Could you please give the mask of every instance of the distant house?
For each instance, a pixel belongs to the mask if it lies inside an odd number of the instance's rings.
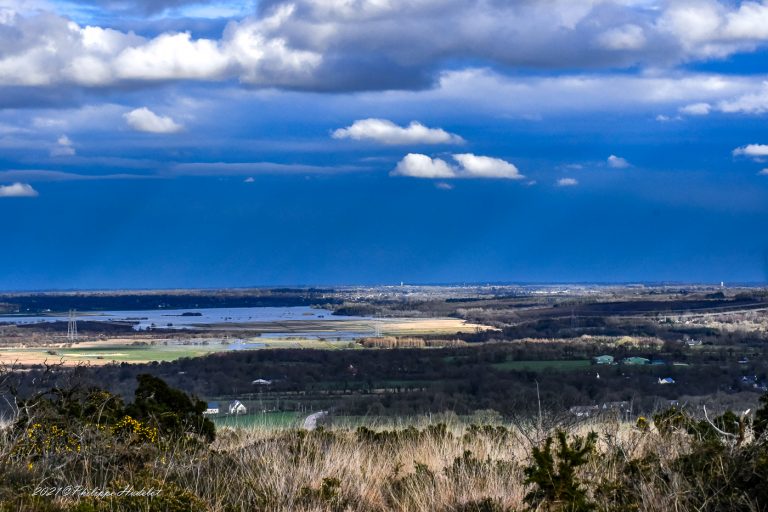
[[[253,380],[252,383],[254,385],[270,385],[272,384],[272,380],[268,380],[259,378],[260,379]]]
[[[656,366],[666,365],[667,364],[666,361],[659,359],[655,359],[651,360],[650,364]]]
[[[206,415],[210,415],[219,414],[220,411],[218,402],[208,402],[207,404],[207,408],[204,412],[203,414]]]
[[[646,365],[650,364],[650,360],[646,358],[640,357],[629,357],[622,360],[625,365]]]
[[[239,400],[235,400],[229,404],[228,410],[230,415],[231,414],[237,415],[242,414],[246,414],[247,408]]]
[[[747,364],[749,363],[749,359],[747,357],[743,357],[737,361],[739,362],[737,363],[742,364]]]
[[[762,391],[768,391],[768,387],[765,382],[760,381],[757,376],[745,376],[741,378],[741,383],[744,385],[749,386],[757,390]]]
[[[601,408],[604,410],[610,410],[615,411],[626,412],[630,410],[630,403],[627,401],[618,401],[616,402],[607,402],[603,403]]]
[[[675,380],[674,379],[670,377],[665,377],[667,378],[659,378],[658,380],[658,384],[662,385],[666,385],[675,384]]]
[[[599,412],[599,407],[596,405],[592,406],[575,406],[570,408],[569,411],[572,414],[578,417],[589,417]]]
[[[614,357],[610,355],[602,355],[594,358],[595,364],[602,365],[610,365],[614,364]]]

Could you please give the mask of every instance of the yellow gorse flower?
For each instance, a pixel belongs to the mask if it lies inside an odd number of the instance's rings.
[[[128,415],[126,415],[114,425],[110,428],[113,434],[127,433],[136,436],[139,441],[145,441],[153,443],[157,442],[158,438],[158,432],[157,428],[144,424]]]
[[[68,432],[56,425],[46,426],[40,423],[34,423],[27,429],[24,442],[15,449],[16,453],[20,451],[28,455],[40,455],[54,453],[64,453],[79,452],[81,448],[78,437],[73,434]]]

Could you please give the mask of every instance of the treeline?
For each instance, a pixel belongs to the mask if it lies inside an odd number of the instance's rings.
[[[678,344],[669,344],[657,349],[632,347],[608,348],[575,342],[566,344],[522,343],[489,344],[464,348],[363,350],[261,350],[219,354],[206,357],[140,365],[121,364],[79,369],[83,376],[123,396],[131,396],[137,374],[150,373],[189,393],[206,398],[259,396],[282,408],[322,399],[324,404],[330,401],[338,412],[349,414],[405,415],[449,411],[465,415],[477,410],[494,409],[503,414],[535,410],[539,398],[554,409],[616,401],[632,401],[636,412],[655,410],[661,404],[690,397],[713,395],[739,395],[747,401],[754,399],[754,384],[765,382],[768,375],[768,361],[758,349],[745,351],[730,347],[710,347],[691,350]],[[622,365],[602,366],[588,363],[594,356],[612,354],[618,361],[626,357],[636,356],[660,360],[660,365],[634,366]],[[584,361],[586,365],[557,365],[558,361]],[[659,385],[658,378],[674,378],[674,385]],[[258,378],[272,381],[268,387],[253,385]],[[30,387],[35,371],[21,374]],[[545,365],[517,364],[547,360]],[[745,356],[748,364],[739,363]]]
[[[357,342],[365,348],[381,348],[385,349],[402,348],[425,348],[430,347],[435,348],[464,346],[467,344],[464,340],[454,339],[433,338],[384,336],[378,337],[362,338]]]
[[[653,321],[625,320],[609,317],[573,317],[567,318],[545,318],[531,322],[503,328],[503,336],[507,339],[538,338],[576,338],[584,335],[617,337],[621,336],[652,337],[667,341],[674,341],[681,340],[685,337],[693,337],[714,343],[720,336],[720,332],[716,329],[701,327],[689,327],[671,324],[665,324]]]
[[[463,311],[468,308],[481,309],[504,318],[509,317],[509,312],[518,309],[546,305],[547,299],[531,297],[519,297],[505,296],[490,298],[459,298],[437,299],[413,299],[385,300],[367,299],[363,301],[346,301],[334,307],[334,314],[353,316],[382,316],[401,317],[405,316],[428,317],[464,317]]]
[[[134,327],[135,323],[113,321],[111,322],[78,320],[77,325],[79,334],[92,335],[108,335],[131,334],[135,332]],[[60,321],[55,322],[40,322],[16,325],[17,329],[30,330],[37,332],[66,334],[68,331],[68,322]],[[0,325],[4,325],[1,321]]]
[[[56,294],[52,293],[21,295],[0,295],[0,303],[4,304],[6,312],[40,313],[48,311],[66,311],[72,309],[79,311],[120,310],[186,309],[201,308],[266,307],[288,307],[295,306],[332,305],[340,303],[340,300],[329,296],[330,291],[323,289],[277,289],[245,292],[213,292],[145,293],[78,293]]]

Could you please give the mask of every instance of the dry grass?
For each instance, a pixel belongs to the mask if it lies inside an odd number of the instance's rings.
[[[227,480],[242,483],[242,503],[258,503],[263,496],[269,496],[271,510],[312,510],[313,505],[302,500],[302,489],[319,489],[325,479],[338,478],[341,509],[361,511],[378,510],[416,511],[455,510],[466,504],[492,498],[505,509],[522,510],[527,489],[522,470],[528,464],[531,449],[544,435],[511,428],[508,435],[485,434],[467,435],[467,429],[454,424],[448,428],[447,435],[425,435],[397,441],[364,441],[356,433],[344,430],[312,433],[286,432],[276,439],[274,433],[257,430],[223,430],[214,447],[226,462],[220,467],[210,460],[207,475],[225,474]],[[599,454],[615,453],[619,447],[628,459],[641,459],[650,454],[658,455],[662,464],[671,462],[687,449],[683,436],[671,443],[650,432],[642,432],[626,424],[603,421],[580,425],[573,433],[582,435],[593,429],[600,434]],[[649,492],[640,510],[674,510],[677,499],[688,491],[683,486],[676,490],[674,482],[663,485],[665,492],[659,493],[660,481],[644,482]],[[619,479],[623,465],[598,454],[583,470],[585,480]],[[211,501],[227,483],[215,479],[189,480],[189,474],[183,471],[178,474],[194,487],[194,493]],[[477,467],[458,464],[467,450],[481,464]]]
[[[116,480],[125,481],[139,488],[151,481],[173,492],[184,492],[193,497],[201,510],[221,511],[240,510],[294,511],[301,510],[388,511],[528,510],[523,498],[530,489],[522,471],[530,462],[531,447],[541,444],[547,433],[523,426],[487,427],[479,430],[457,424],[446,426],[424,424],[408,430],[359,432],[342,429],[319,430],[311,432],[299,430],[221,429],[213,446],[174,445],[148,448],[148,456],[140,465],[122,467],[96,456],[97,451],[85,446],[78,460],[66,460],[57,468],[51,463],[29,469],[29,474],[15,477],[26,483],[46,481],[48,485],[81,485],[85,487],[104,487]],[[625,423],[601,419],[570,428],[572,434],[583,435],[593,430],[599,434],[597,453],[578,473],[601,510],[613,510],[615,503],[598,492],[602,484],[626,480],[627,461],[653,460],[653,467],[634,476],[633,485],[642,490],[636,511],[690,510],[685,506],[692,487],[671,469],[672,462],[691,448],[688,436],[661,436],[652,429],[643,431]],[[0,458],[17,466],[14,471],[24,473],[24,462],[8,453],[13,444],[7,428],[2,433]],[[495,509],[466,508],[491,498]],[[78,503],[72,500],[57,501],[65,509]],[[110,505],[109,510],[121,510],[119,503]],[[22,492],[30,492],[32,487],[21,485]],[[157,510],[149,502],[143,510]]]
[[[274,433],[257,430],[223,430],[213,448],[222,454],[227,478],[243,484],[243,503],[256,503],[264,496],[272,497],[271,510],[311,510],[313,505],[304,501],[302,489],[319,489],[325,479],[339,479],[339,494],[345,510],[439,510],[458,504],[493,497],[508,507],[519,508],[523,497],[522,474],[518,463],[513,473],[496,474],[490,469],[482,477],[469,471],[449,476],[445,471],[469,449],[477,459],[496,461],[524,461],[527,447],[521,443],[483,436],[472,440],[464,439],[461,429],[453,428],[445,435],[422,435],[417,438],[394,441],[365,441],[351,431],[285,432],[276,438]],[[220,482],[205,479],[196,490],[197,495],[214,496]],[[416,465],[423,465],[435,476],[428,482],[414,478]],[[401,490],[393,491],[396,482],[402,482]]]

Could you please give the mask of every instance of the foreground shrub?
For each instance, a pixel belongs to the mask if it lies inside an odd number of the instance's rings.
[[[125,409],[126,414],[139,419],[148,419],[159,428],[163,435],[175,438],[181,437],[191,433],[201,436],[211,443],[215,437],[215,428],[213,422],[203,416],[206,406],[205,402],[191,397],[179,390],[171,388],[161,379],[147,374],[137,376],[138,386],[135,392],[135,401]]]
[[[529,437],[519,427],[437,425],[380,431],[369,428],[354,430],[225,430],[210,445],[196,416],[197,402],[177,396],[155,381],[145,379],[140,407],[130,409],[117,397],[95,390],[51,392],[26,409],[25,419],[0,432],[0,511],[94,512],[210,510],[216,512],[251,511],[450,512],[582,512],[737,511],[768,512],[768,443],[752,437],[745,419],[729,412],[709,421],[679,409],[659,412],[651,421],[632,423],[593,421],[589,424],[599,435],[577,425],[573,431],[553,430],[543,443],[529,450]],[[150,499],[142,497],[68,499],[33,496],[32,491],[42,483],[118,489],[124,486],[161,489],[163,493]],[[767,411],[762,406],[756,418]]]
[[[166,487],[166,495],[150,499],[157,510],[187,510],[195,495],[182,488],[174,489],[173,483],[152,475],[148,469],[172,456],[194,458],[214,437],[213,424],[203,416],[198,401],[170,388],[161,380],[148,376],[140,376],[134,404],[126,406],[120,397],[99,389],[74,386],[65,389],[54,387],[20,402],[18,418],[10,427],[0,431],[0,504],[7,509],[24,510],[59,510],[55,507],[68,501],[64,495],[34,496],[36,487],[61,488],[109,489],[127,482],[136,489],[160,482]],[[80,497],[77,501],[80,510],[113,510],[115,499]],[[119,506],[143,510],[138,504],[147,497],[121,497]]]
[[[587,463],[590,455],[594,452],[598,434],[591,432],[585,437],[574,436],[570,442],[566,433],[560,430],[556,434],[557,444],[557,451],[552,453],[553,438],[548,436],[543,447],[533,447],[532,464],[524,470],[526,484],[531,484],[535,487],[526,496],[525,501],[537,510],[580,512],[595,510],[595,505],[588,498],[586,488],[582,486],[577,475],[577,469]]]

